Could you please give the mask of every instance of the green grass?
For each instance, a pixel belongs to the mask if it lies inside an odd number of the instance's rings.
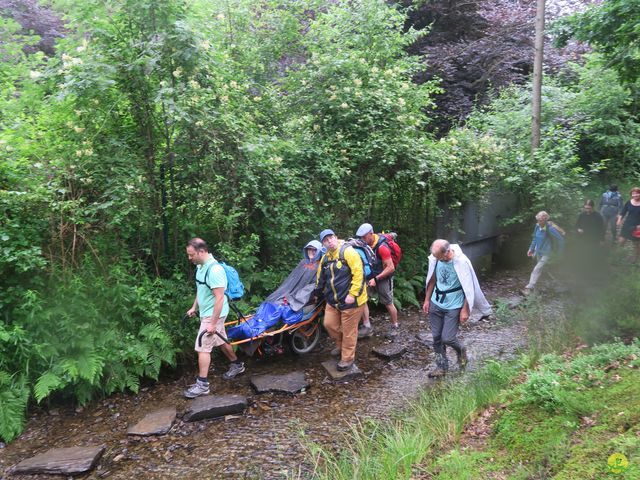
[[[386,422],[366,422],[355,425],[342,441],[338,452],[313,443],[307,445],[310,456],[315,466],[314,477],[320,479],[343,480],[362,479],[411,479],[414,467],[422,462],[443,442],[452,442],[458,438],[465,424],[473,417],[475,412],[495,400],[500,391],[509,383],[515,374],[515,368],[490,361],[485,369],[460,381],[447,381],[435,390],[426,391],[411,407],[397,418]]]
[[[540,356],[536,369],[522,371],[516,384],[511,384],[518,372],[516,368],[492,362],[482,371],[468,378],[447,382],[435,391],[425,393],[406,411],[388,422],[367,422],[354,426],[336,451],[314,444],[307,445],[315,466],[314,478],[323,479],[504,479],[516,480],[556,478],[565,480],[605,478],[608,474],[607,459],[612,453],[623,453],[631,463],[628,470],[611,478],[640,479],[640,341],[629,345],[614,343],[597,346],[573,357],[548,354]],[[489,419],[489,438],[475,439],[461,432],[490,404],[499,405]]]
[[[564,365],[567,372],[574,373],[576,364],[582,369],[591,360],[596,362],[610,353],[610,360],[619,366],[609,371],[588,387],[574,385],[573,401],[589,406],[590,414],[557,408],[551,411],[548,406],[531,399],[523,402],[522,389],[517,387],[507,392],[511,399],[492,422],[491,435],[488,440],[466,449],[455,448],[422,466],[426,478],[441,479],[512,479],[551,478],[564,480],[613,478],[628,479],[640,479],[640,371],[637,367],[637,354],[629,352],[640,347],[637,343],[620,351],[620,345],[602,346],[593,353],[579,357]],[[608,472],[607,459],[612,453],[623,453],[629,461],[629,468],[623,473],[613,474]],[[612,357],[616,352],[622,357]]]

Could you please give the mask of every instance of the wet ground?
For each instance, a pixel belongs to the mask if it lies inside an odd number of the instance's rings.
[[[365,377],[343,384],[330,382],[321,362],[330,358],[331,343],[325,335],[315,351],[303,357],[296,357],[290,354],[247,360],[247,373],[231,382],[220,379],[227,363],[216,357],[212,386],[216,394],[241,394],[249,397],[250,407],[244,415],[230,416],[224,419],[187,423],[178,420],[166,436],[141,438],[127,437],[126,429],[151,411],[163,407],[176,406],[179,412],[184,411],[189,401],[182,397],[182,391],[194,378],[190,375],[171,381],[164,381],[143,389],[138,395],[119,394],[80,410],[62,407],[33,412],[22,436],[0,450],[0,477],[5,478],[11,467],[24,459],[52,448],[104,444],[107,448],[95,471],[79,478],[135,479],[140,478],[178,478],[281,479],[299,475],[304,479],[311,468],[305,461],[305,452],[300,439],[303,434],[309,440],[329,445],[343,441],[342,433],[361,418],[384,418],[402,408],[433,382],[426,376],[434,354],[416,336],[428,332],[428,325],[424,317],[415,308],[400,312],[400,334],[393,340],[407,346],[407,354],[387,362],[370,353],[373,347],[387,342],[388,320],[381,311],[373,317],[374,337],[358,342],[357,362]],[[481,322],[471,320],[463,329],[461,336],[470,351],[470,369],[478,368],[486,358],[509,359],[527,341],[525,327],[516,323],[491,321]],[[282,374],[294,370],[303,370],[312,384],[307,390],[297,395],[273,394],[256,395],[249,383],[250,376],[256,374]],[[523,284],[524,272],[501,272],[500,277],[483,281],[483,287],[489,300],[516,296]],[[52,478],[46,475],[11,476],[28,479]],[[449,359],[455,366],[455,357]]]

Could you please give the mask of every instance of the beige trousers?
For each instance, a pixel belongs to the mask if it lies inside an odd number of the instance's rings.
[[[330,336],[335,342],[337,347],[341,349],[341,361],[348,362],[354,361],[357,341],[358,324],[364,309],[364,304],[358,307],[340,311],[327,303],[325,310],[324,319],[324,326]]]

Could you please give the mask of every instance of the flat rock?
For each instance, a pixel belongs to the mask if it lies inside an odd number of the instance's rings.
[[[159,435],[164,435],[170,430],[176,417],[177,413],[175,407],[169,407],[152,412],[148,414],[139,422],[135,425],[129,428],[127,432],[128,435],[138,435],[142,436]]]
[[[295,371],[284,375],[262,375],[252,376],[250,381],[252,385],[258,393],[273,392],[280,392],[294,394],[308,387],[310,383],[306,380],[304,371]]]
[[[393,343],[388,344],[377,346],[372,349],[373,353],[383,358],[387,359],[391,359],[396,358],[402,355],[406,352],[406,348],[404,345]]]
[[[40,473],[49,474],[75,475],[84,473],[94,468],[107,447],[103,445],[99,446],[60,448],[52,449],[44,453],[35,456],[29,459],[24,460],[14,467],[13,474],[36,474]]]
[[[417,339],[426,346],[431,348],[433,345],[433,338],[431,333],[420,333],[416,335]]]
[[[183,416],[183,421],[194,421],[225,416],[243,412],[247,407],[247,398],[239,395],[207,395],[198,397],[191,402],[188,409]]]
[[[338,360],[329,360],[321,363],[322,365],[329,374],[331,378],[335,381],[348,381],[358,377],[363,376],[363,372],[354,364],[349,370],[343,371],[338,371],[337,366]]]

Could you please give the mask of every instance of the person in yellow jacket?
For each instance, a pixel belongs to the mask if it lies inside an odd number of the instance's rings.
[[[339,371],[345,371],[351,369],[354,363],[357,340],[358,324],[368,299],[363,264],[361,257],[354,248],[339,240],[332,229],[325,229],[320,234],[320,241],[327,250],[319,263],[316,279],[316,291],[318,295],[323,295],[326,301],[324,320],[324,327],[335,342],[336,346],[331,353],[335,356],[341,355],[341,359],[336,366]]]

